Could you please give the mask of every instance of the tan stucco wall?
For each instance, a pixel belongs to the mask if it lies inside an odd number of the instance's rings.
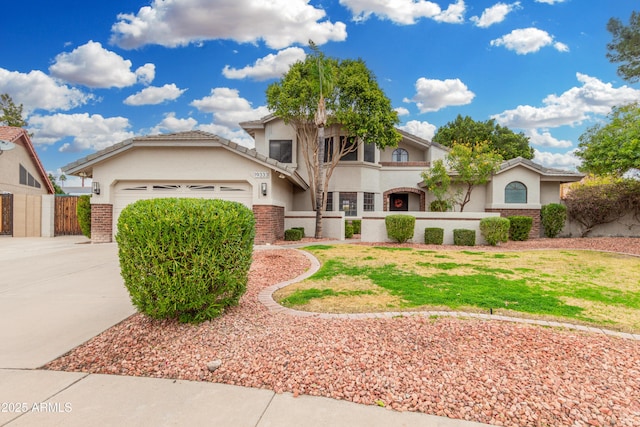
[[[28,151],[18,142],[13,150],[7,151],[3,151],[0,157],[0,192],[6,192],[14,194],[25,194],[36,195],[47,194],[46,185],[28,153]],[[40,183],[41,187],[37,188],[19,184],[19,165],[22,164],[29,173]]]
[[[525,209],[540,209],[540,174],[522,166],[517,166],[493,176],[491,187],[491,196],[485,198],[487,208]],[[506,185],[514,181],[522,182],[527,188],[527,204],[505,203],[505,189]]]
[[[184,147],[180,148],[164,147],[136,147],[95,166],[93,172],[93,182],[100,182],[101,194],[91,197],[91,204],[114,204],[114,186],[120,181],[164,182],[171,183],[171,181],[184,182],[240,181],[249,183],[253,189],[253,202],[258,204],[273,205],[284,205],[291,197],[285,194],[283,184],[272,185],[272,181],[278,177],[268,168],[221,147],[214,148],[206,147]],[[262,196],[259,185],[265,181],[268,186],[267,196]]]
[[[397,147],[392,147],[384,149],[380,153],[380,162],[393,162],[392,153],[398,148],[405,149],[408,153],[408,162],[418,162],[428,161],[428,150],[423,150],[411,145],[400,142]]]
[[[544,205],[552,203],[560,203],[560,182],[548,182],[542,181],[540,184],[540,201],[541,205]]]

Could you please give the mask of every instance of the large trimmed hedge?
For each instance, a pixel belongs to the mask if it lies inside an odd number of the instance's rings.
[[[118,245],[121,273],[134,305],[142,312],[154,318],[176,318],[183,322],[199,322],[219,316],[226,307],[236,305],[246,289],[255,233],[255,222],[253,212],[240,203],[218,200],[168,198],[162,199],[140,200],[126,207],[120,214],[116,239]]]

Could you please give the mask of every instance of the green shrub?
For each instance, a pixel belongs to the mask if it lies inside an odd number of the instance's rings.
[[[431,244],[442,245],[444,238],[444,230],[441,228],[425,228],[424,237],[425,244]]]
[[[301,231],[302,235],[302,237],[305,237],[305,228],[303,227],[292,227],[292,229],[299,230]]]
[[[435,212],[446,212],[450,210],[452,206],[451,207],[451,202],[447,200],[435,200],[430,203],[430,211]]]
[[[388,237],[400,243],[404,243],[412,238],[414,234],[415,224],[415,217],[408,215],[396,214],[394,215],[390,215],[385,218],[385,224]]]
[[[480,222],[480,230],[482,235],[490,246],[494,246],[501,242],[506,242],[509,237],[510,222],[509,219],[501,217],[489,217],[487,218],[483,218]],[[474,237],[475,239],[475,232]]]
[[[454,229],[453,232],[454,241],[454,245],[463,246],[475,246],[476,235],[475,230],[461,229]]]
[[[302,231],[298,228],[290,228],[292,229],[285,230],[284,236],[284,240],[287,241],[297,241],[301,240],[304,236],[304,232]]]
[[[91,238],[91,212],[90,195],[83,195],[79,196],[76,207],[77,218],[82,234],[88,238]]]
[[[351,221],[352,227],[353,225],[353,230],[354,234],[361,234],[361,220],[357,219],[355,219]]]
[[[552,203],[541,207],[541,221],[544,231],[545,236],[551,238],[557,237],[564,227],[567,217],[567,209],[565,205],[557,203]]]
[[[220,316],[227,306],[236,305],[246,290],[255,234],[255,221],[252,211],[240,203],[220,200],[166,198],[162,199],[140,200],[126,207],[120,214],[116,239],[118,245],[121,273],[134,305],[142,312],[154,318],[176,318],[182,322],[199,322]]]
[[[533,218],[528,216],[510,216],[508,218],[510,222],[509,235],[509,239],[513,241],[524,241],[528,240],[529,236],[533,223]]]
[[[352,238],[354,233],[354,229],[353,225],[349,223],[345,223],[345,238]]]

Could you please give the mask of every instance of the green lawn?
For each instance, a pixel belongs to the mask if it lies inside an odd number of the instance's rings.
[[[634,257],[590,251],[556,250],[508,252],[482,251],[429,251],[409,248],[373,247],[353,245],[316,245],[304,249],[314,254],[322,263],[320,270],[307,280],[279,290],[273,297],[282,304],[301,310],[325,312],[362,312],[414,310],[450,310],[494,313],[575,322],[634,332],[640,331],[640,260]]]

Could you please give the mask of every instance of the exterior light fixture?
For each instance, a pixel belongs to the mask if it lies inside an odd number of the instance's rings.
[[[265,182],[261,183],[261,192],[263,196],[266,196],[267,194],[267,184],[268,183]]]
[[[97,195],[101,194],[100,193],[100,186],[99,182],[95,182],[95,180],[92,184],[92,192]]]

